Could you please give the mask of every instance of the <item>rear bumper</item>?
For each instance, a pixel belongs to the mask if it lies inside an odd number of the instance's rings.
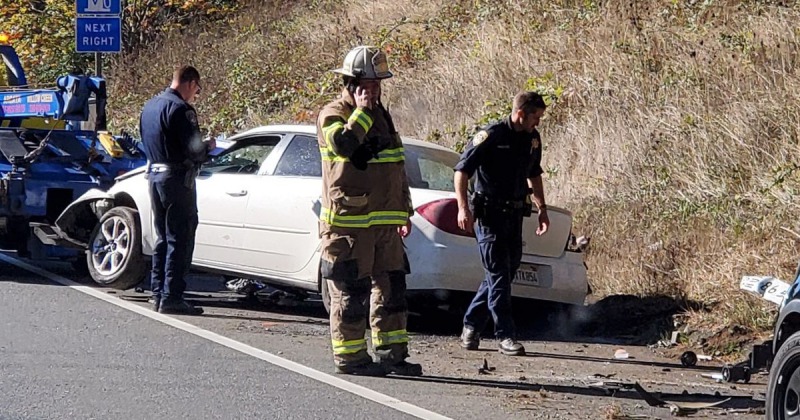
[[[406,286],[410,292],[427,290],[438,295],[446,295],[445,291],[475,292],[485,276],[478,247],[474,238],[464,237],[448,234],[426,225],[426,221],[415,220],[413,232],[405,239],[406,249],[411,265],[411,272]],[[573,304],[583,304],[588,293],[587,270],[581,253],[565,252],[558,258],[523,255],[522,264],[535,264],[542,276],[537,286],[516,282],[512,285],[512,296],[521,298],[552,301]]]

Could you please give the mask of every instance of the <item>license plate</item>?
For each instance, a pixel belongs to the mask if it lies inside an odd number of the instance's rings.
[[[529,285],[539,285],[539,279],[537,270],[534,268],[529,268],[520,268],[517,272],[515,277],[514,282]]]

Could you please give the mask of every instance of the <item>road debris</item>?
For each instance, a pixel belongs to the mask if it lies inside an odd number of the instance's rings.
[[[715,373],[711,374],[701,374],[701,377],[712,379],[719,383],[723,381],[724,379],[722,373]]]
[[[700,410],[714,408],[730,400],[732,398],[728,398],[720,401],[710,403],[700,402],[688,402],[666,401],[659,398],[647,391],[637,382],[634,385],[636,390],[642,397],[648,405],[655,407],[669,407],[671,414],[675,416],[684,416],[696,413]]]
[[[593,378],[610,379],[617,375],[615,374],[617,373],[604,374],[596,373],[592,375],[592,379]]]
[[[599,381],[592,383],[588,384],[588,387],[594,389],[598,390],[603,391],[605,395],[609,396],[613,396],[616,392],[623,391],[631,391],[635,389],[634,386],[636,384],[626,382],[616,381]]]
[[[622,349],[619,349],[615,351],[614,358],[617,359],[628,359],[630,356],[628,352],[626,350]]]
[[[784,300],[786,293],[790,287],[790,284],[771,276],[743,276],[740,282],[740,289],[749,292],[777,305],[781,305]]]
[[[494,367],[490,367],[486,358],[484,358],[483,361],[483,365],[478,369],[478,373],[481,374],[491,374],[489,373],[496,370],[496,368]]]
[[[681,364],[685,367],[692,367],[696,365],[698,358],[696,354],[691,351],[687,351],[682,354],[680,358]]]

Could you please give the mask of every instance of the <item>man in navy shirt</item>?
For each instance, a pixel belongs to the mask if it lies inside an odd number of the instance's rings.
[[[522,253],[522,231],[523,219],[531,209],[530,197],[538,209],[538,235],[545,234],[549,224],[541,176],[541,139],[536,128],[547,107],[538,93],[522,92],[515,96],[511,114],[506,118],[488,126],[475,135],[463,153],[455,169],[454,179],[458,204],[458,225],[463,231],[475,232],[486,274],[464,318],[464,327],[461,338],[461,346],[469,350],[478,350],[480,333],[491,315],[495,325],[495,335],[500,340],[499,352],[510,355],[524,355],[524,347],[516,341],[514,324],[511,312],[511,284],[520,265]],[[469,201],[467,196],[468,180],[476,175],[475,190]]]
[[[207,158],[208,152],[216,147],[214,139],[207,142],[202,140],[195,110],[190,104],[201,89],[199,72],[193,66],[183,66],[175,71],[171,86],[146,103],[140,117],[140,131],[143,145],[148,161],[147,175],[155,228],[157,235],[151,269],[151,289],[153,297],[153,309],[161,313],[171,313],[197,315],[204,313],[202,308],[194,307],[183,299],[186,284],[185,277],[191,265],[195,232],[198,224],[195,179],[200,164]]]

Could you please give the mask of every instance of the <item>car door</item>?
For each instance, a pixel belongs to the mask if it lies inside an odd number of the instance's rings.
[[[245,235],[244,227],[247,204],[264,163],[280,140],[280,136],[258,136],[238,140],[228,149],[214,157],[204,164],[197,178],[198,208],[199,221],[193,261],[200,265],[211,265],[226,268],[237,267],[247,262],[242,253]]]
[[[318,226],[318,216],[320,208],[321,182],[321,168],[320,155],[316,137],[305,134],[296,134],[290,139],[271,174],[264,176],[257,193],[252,194],[247,204],[245,248],[259,264],[259,269],[269,274],[297,278],[296,274],[302,271],[312,259],[319,245]],[[313,279],[300,279],[303,280],[316,281],[315,274]]]

